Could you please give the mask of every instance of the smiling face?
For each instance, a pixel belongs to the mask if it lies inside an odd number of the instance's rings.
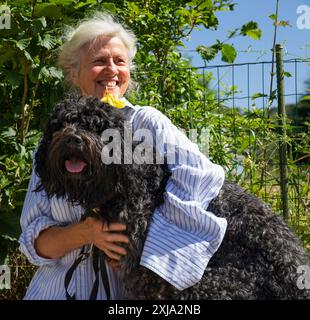
[[[95,43],[91,48],[89,44],[82,48],[80,60],[80,68],[78,72],[72,72],[72,82],[79,88],[83,95],[101,98],[105,89],[117,98],[121,98],[127,90],[130,78],[128,50],[120,39],[115,37],[104,37]]]

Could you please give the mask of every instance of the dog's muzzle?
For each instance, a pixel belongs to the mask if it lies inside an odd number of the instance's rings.
[[[78,135],[76,134],[68,134],[63,140],[63,146],[67,151],[67,155],[64,163],[65,165],[66,171],[70,173],[82,173],[87,166],[87,164],[83,156],[83,152],[82,151],[84,143],[83,139]]]
[[[83,140],[79,135],[73,134],[69,134],[64,138],[64,142],[67,146],[76,147],[81,147],[83,144]]]

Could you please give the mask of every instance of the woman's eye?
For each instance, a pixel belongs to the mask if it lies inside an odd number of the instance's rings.
[[[106,62],[102,59],[97,59],[99,60],[95,60],[93,63],[96,65],[104,65],[105,63]]]
[[[117,58],[115,63],[120,64],[126,64],[126,60],[121,58],[118,59]]]
[[[97,59],[93,61],[93,65],[98,66],[103,66],[109,64],[110,62],[104,59]],[[117,65],[126,65],[127,63],[126,59],[120,58],[118,58],[113,60],[113,63]]]

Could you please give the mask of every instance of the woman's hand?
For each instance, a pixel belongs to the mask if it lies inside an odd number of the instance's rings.
[[[111,224],[104,223],[100,220],[92,217],[85,218],[84,224],[86,228],[86,239],[87,243],[91,244],[92,243],[106,254],[112,261],[108,264],[114,268],[117,268],[118,264],[115,260],[119,261],[122,255],[126,255],[126,250],[122,247],[115,243],[129,243],[129,239],[126,235],[116,232],[126,230],[126,225],[119,223],[109,223]]]
[[[119,261],[122,255],[126,255],[126,250],[117,244],[116,243],[129,243],[129,238],[123,234],[117,233],[126,229],[125,225],[119,223],[103,224],[101,220],[92,217],[88,217],[84,221],[66,226],[52,226],[43,230],[35,240],[35,249],[38,255],[47,259],[58,259],[64,256],[73,250],[79,249],[81,246],[93,243],[109,257],[108,262],[111,267],[115,269],[119,268]]]

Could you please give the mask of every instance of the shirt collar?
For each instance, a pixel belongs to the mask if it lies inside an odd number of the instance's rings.
[[[122,97],[120,100],[126,103],[126,106],[133,108],[134,108],[134,105],[129,102],[125,97]]]

